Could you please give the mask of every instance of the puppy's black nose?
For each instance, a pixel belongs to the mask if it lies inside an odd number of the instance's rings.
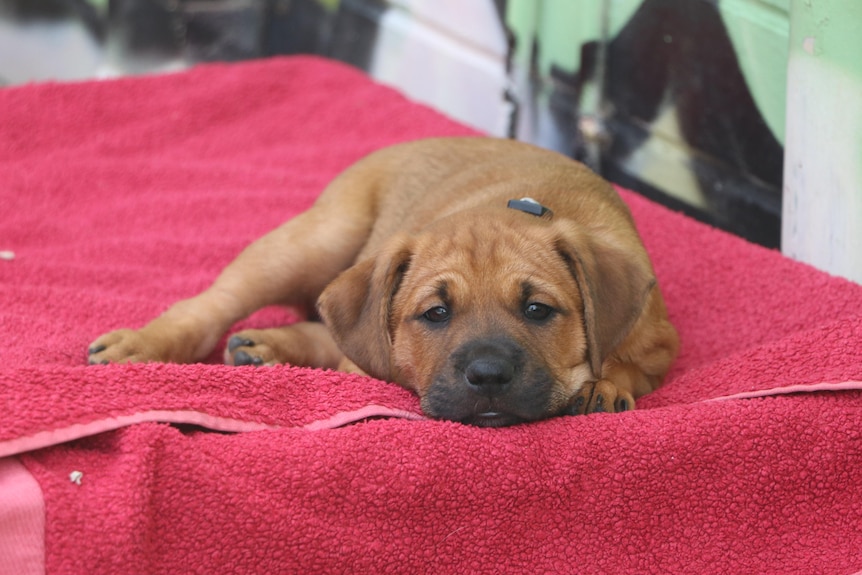
[[[511,360],[505,357],[495,356],[476,358],[469,363],[465,371],[465,376],[468,383],[480,393],[491,395],[499,392],[501,388],[513,380],[515,373],[515,368]]]

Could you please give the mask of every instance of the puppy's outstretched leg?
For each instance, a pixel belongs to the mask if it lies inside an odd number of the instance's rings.
[[[197,296],[176,303],[160,316],[138,330],[123,329],[104,334],[91,344],[88,351],[89,364],[116,362],[170,362],[185,363],[200,360],[210,354],[222,335],[237,321],[265,306],[277,304],[291,305],[311,310],[320,292],[341,271],[352,263],[368,236],[373,222],[373,215],[367,202],[357,201],[359,195],[339,193],[340,185],[319,200],[313,207],[248,246],[218,277],[212,286]]]

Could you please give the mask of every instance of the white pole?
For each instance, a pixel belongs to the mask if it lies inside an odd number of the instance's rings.
[[[788,256],[811,264],[825,271],[862,283],[862,3],[858,0],[793,0],[791,12],[790,51],[788,75],[782,230],[782,251]]]

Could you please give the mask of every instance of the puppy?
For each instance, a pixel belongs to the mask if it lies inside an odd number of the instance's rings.
[[[417,393],[427,416],[482,426],[504,426],[558,415],[632,410],[635,398],[658,388],[678,350],[678,334],[669,322],[653,270],[627,208],[611,186],[582,165],[562,155],[516,141],[485,138],[441,138],[404,143],[371,154],[340,174],[324,191],[312,208],[248,246],[203,293],[175,304],[139,330],[122,329],[101,336],[89,348],[89,362],[193,362],[206,357],[233,324],[261,307],[277,304],[295,306],[324,322],[308,321],[274,329],[241,331],[228,339],[225,362],[236,365],[289,364],[358,372],[399,384]]]

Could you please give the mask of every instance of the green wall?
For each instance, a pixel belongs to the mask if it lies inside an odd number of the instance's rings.
[[[540,37],[539,72],[547,78],[552,63],[571,73],[580,69],[580,46],[586,42],[602,39],[606,21],[609,37],[613,38],[629,20],[640,5],[642,0],[509,0],[507,12],[507,22],[518,38],[516,57],[521,66],[529,65],[530,49],[533,37]],[[734,46],[744,75],[757,105],[777,139],[783,143],[784,135],[786,74],[789,40],[789,22],[790,0],[721,0],[719,10]]]

